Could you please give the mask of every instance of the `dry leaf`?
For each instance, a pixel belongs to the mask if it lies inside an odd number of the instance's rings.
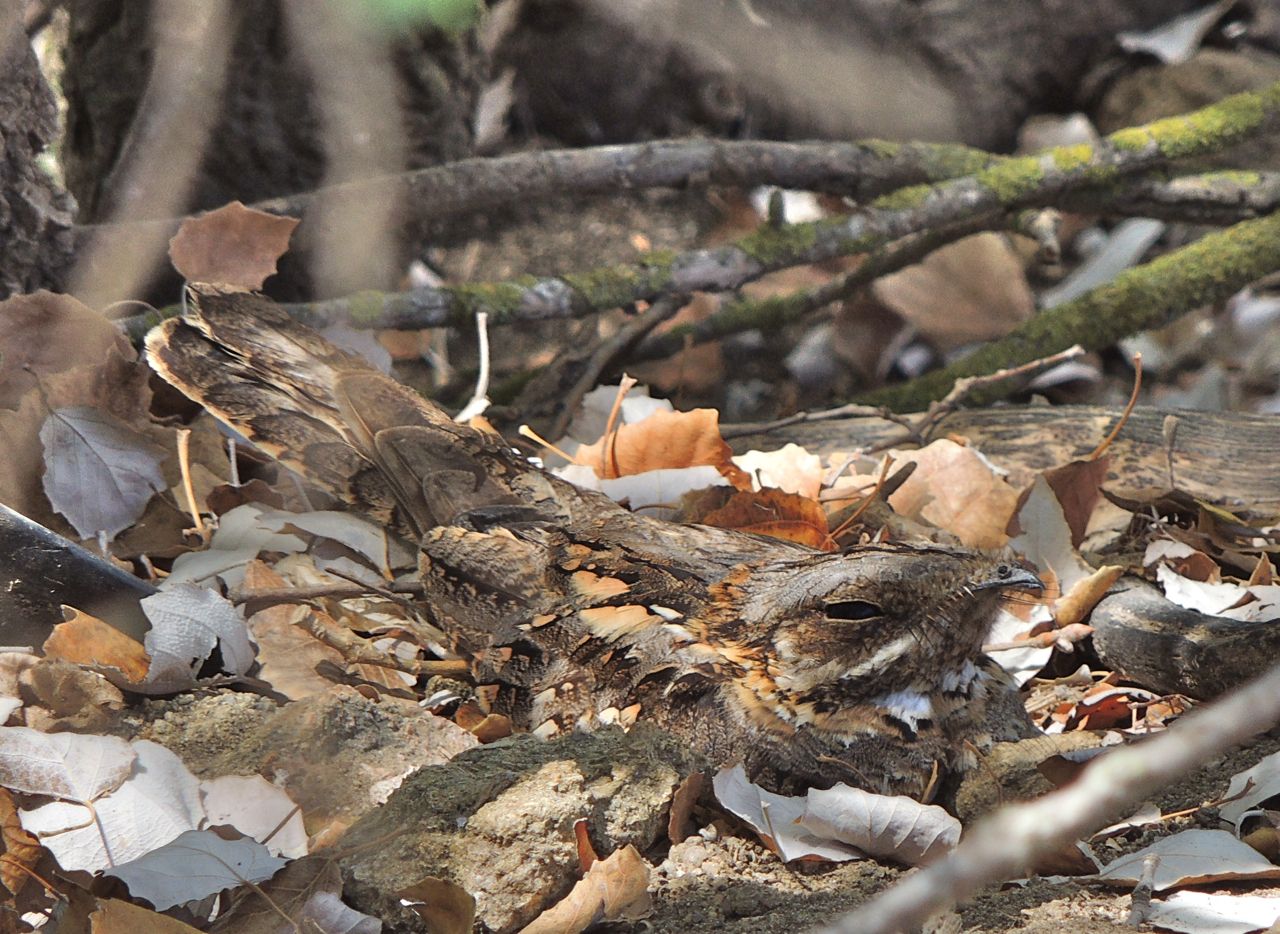
[[[407,906],[421,917],[429,934],[470,934],[474,923],[476,908],[475,898],[459,885],[433,877],[427,877],[398,892],[396,896],[407,902]]]
[[[137,757],[135,750],[125,741],[116,737],[66,733],[45,734],[23,727],[0,727],[0,786],[24,793],[56,797],[61,800],[80,803],[89,802],[119,788],[129,776]]]
[[[825,473],[821,457],[793,443],[789,443],[781,449],[767,453],[753,450],[732,459],[734,463],[752,477],[752,489],[758,491],[763,487],[776,488],[813,500],[818,499]]]
[[[1160,859],[1155,873],[1154,884],[1155,891],[1205,882],[1241,879],[1280,879],[1280,869],[1230,833],[1218,830],[1187,830],[1163,839],[1148,847],[1121,857],[1109,864],[1099,875],[1100,880],[1113,884],[1127,886],[1135,885],[1141,876],[1145,857],[1156,854]]]
[[[98,910],[89,915],[91,934],[199,934],[198,929],[173,918],[122,900],[112,899],[98,900]]]
[[[877,795],[839,783],[829,790],[812,789],[808,792],[806,809],[800,823],[817,836],[842,841],[872,856],[891,858],[912,865],[929,862],[950,852],[957,845],[961,830],[960,822],[940,807],[922,804],[908,797]]]
[[[288,250],[289,239],[299,220],[274,215],[246,207],[238,200],[201,216],[187,219],[170,242],[169,255],[174,266],[187,281],[223,284],[251,290],[261,289],[263,282],[276,272],[276,260]]]
[[[941,439],[918,451],[890,452],[899,462],[914,461],[919,465],[912,475],[889,498],[890,504],[899,515],[918,521],[922,520],[956,534],[964,545],[975,548],[998,548],[1007,542],[1006,527],[1018,500],[1018,493],[992,471],[976,451],[947,439]]]
[[[12,894],[16,895],[31,876],[19,868],[33,869],[40,858],[42,848],[37,838],[22,828],[18,812],[11,794],[7,789],[0,788],[0,837],[3,841],[3,854],[0,860],[0,883]]]
[[[607,858],[596,862],[564,899],[540,915],[523,930],[521,934],[578,934],[595,924],[607,921],[638,920],[646,916],[651,909],[651,898],[648,891],[650,869],[633,845],[627,845]]]
[[[1111,462],[1111,455],[1104,455],[1093,460],[1072,462],[1044,473],[1045,480],[1053,491],[1063,510],[1065,520],[1071,530],[1072,546],[1078,548],[1085,537],[1091,517],[1101,498],[1101,487],[1107,477]]]
[[[719,770],[712,781],[715,795],[722,806],[745,822],[760,835],[762,842],[785,862],[808,857],[834,861],[863,859],[862,853],[855,848],[835,840],[818,836],[800,823],[807,805],[806,797],[778,795],[761,788],[748,780],[742,765],[738,764],[732,768]]]
[[[157,847],[136,858],[105,868],[105,874],[120,879],[127,885],[132,896],[145,899],[157,909],[163,911],[188,902],[198,901],[222,891],[249,883],[261,883],[271,878],[288,861],[271,855],[263,844],[247,837],[235,840],[227,840],[209,830],[188,830],[162,846]]]
[[[826,551],[835,551],[838,545],[830,538],[825,511],[816,500],[769,487],[757,492],[745,492],[726,487],[714,487],[701,494],[690,494],[685,505],[685,518],[690,522],[772,536]]]
[[[1119,566],[1103,566],[1088,576],[1078,580],[1065,595],[1054,604],[1054,618],[1057,625],[1062,628],[1080,623],[1091,611],[1115,582],[1124,573],[1124,568]]]
[[[732,451],[722,438],[718,426],[718,411],[711,409],[697,409],[687,412],[656,412],[639,423],[620,426],[614,434],[591,445],[582,445],[575,454],[575,463],[593,467],[603,480],[655,470],[707,465],[715,467],[737,484],[735,477],[746,480],[732,462]]]
[[[110,539],[139,519],[154,492],[166,489],[160,465],[168,455],[166,451],[112,415],[87,405],[53,410],[38,434],[44,449],[45,467],[43,486],[51,506],[69,520],[81,538],[90,538],[103,530]]]
[[[1280,795],[1280,753],[1272,753],[1251,768],[1235,774],[1231,779],[1224,797],[1230,799],[1220,807],[1220,814],[1226,820],[1238,824],[1242,815],[1273,796]],[[1252,782],[1252,787],[1245,791]]]
[[[16,409],[23,396],[36,389],[38,377],[82,366],[99,367],[109,351],[114,350],[123,359],[132,361],[136,355],[121,331],[103,315],[89,308],[70,295],[41,291],[31,294],[13,296],[0,304],[0,408]]]
[[[42,647],[46,655],[81,665],[119,670],[127,681],[137,683],[145,678],[151,661],[143,645],[101,620],[70,607],[63,607],[67,622],[57,625]]]
[[[1254,895],[1217,894],[1195,891],[1181,891],[1170,894],[1164,901],[1153,901],[1147,922],[1163,929],[1190,934],[1243,934],[1269,927],[1280,921],[1280,899]]]
[[[201,782],[201,791],[209,826],[228,825],[245,835],[264,844],[272,855],[293,859],[307,855],[308,839],[301,812],[284,789],[272,784],[259,775],[229,775]]]
[[[317,673],[315,668],[322,660],[341,666],[344,660],[341,652],[321,642],[295,623],[312,612],[309,607],[290,604],[283,604],[266,608],[254,614],[248,622],[249,631],[258,646],[258,657],[261,667],[258,677],[270,683],[274,689],[292,700],[326,693],[332,689],[332,682]]]
[[[877,299],[898,313],[939,349],[946,351],[970,343],[1001,337],[1034,314],[1035,302],[1019,259],[1001,234],[984,231],[933,251],[922,263],[876,280],[872,290]]]

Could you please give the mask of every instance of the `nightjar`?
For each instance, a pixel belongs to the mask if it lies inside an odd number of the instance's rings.
[[[162,377],[269,453],[357,509],[418,540],[426,613],[471,663],[477,684],[489,686],[494,709],[512,717],[517,727],[542,735],[646,719],[682,736],[720,765],[741,761],[752,779],[779,792],[843,782],[878,792],[925,797],[950,775],[972,767],[984,746],[1036,734],[1003,671],[980,651],[993,613],[1010,588],[1040,588],[1040,580],[1005,557],[938,545],[872,544],[829,553],[749,533],[648,519],[532,465],[495,437],[454,423],[435,406],[357,357],[341,351],[261,296],[196,284],[188,316],[168,321],[148,335],[147,356]]]

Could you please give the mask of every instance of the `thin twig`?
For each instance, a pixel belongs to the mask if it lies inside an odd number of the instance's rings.
[[[904,418],[882,407],[849,404],[831,409],[811,413],[803,412],[784,418],[769,422],[759,423],[730,423],[721,427],[721,438],[728,439],[766,433],[796,424],[848,418],[879,418],[910,427]]]
[[[1164,732],[1132,746],[1117,748],[1094,759],[1071,785],[1030,802],[1005,807],[977,824],[950,856],[908,877],[856,910],[821,928],[818,934],[890,934],[914,929],[931,915],[979,893],[985,886],[1017,877],[1040,858],[1094,832],[1133,805],[1229,750],[1232,746],[1280,722],[1280,669],[1278,665],[1250,684],[1180,720]]]
[[[1133,355],[1133,362],[1135,369],[1135,377],[1130,399],[1120,419],[1110,433],[1086,459],[1090,461],[1097,460],[1108,449],[1118,436],[1124,425],[1128,420],[1137,402],[1142,382],[1142,354],[1136,351]]]
[[[587,359],[583,371],[560,405],[560,409],[548,433],[553,438],[562,438],[585,395],[597,385],[603,373],[656,327],[676,314],[687,302],[686,296],[668,295],[660,299],[647,309],[624,323],[614,335],[597,346]]]
[[[488,312],[481,311],[476,313],[476,324],[478,339],[479,365],[476,388],[470,401],[455,417],[454,421],[463,424],[480,415],[489,407],[490,402],[487,396],[490,378],[490,356],[488,332]]]

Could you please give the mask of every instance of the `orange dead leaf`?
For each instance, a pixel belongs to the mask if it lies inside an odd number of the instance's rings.
[[[0,788],[0,837],[3,841],[3,856],[0,860],[0,883],[15,896],[30,876],[23,869],[33,869],[40,858],[42,848],[37,838],[22,828],[16,805],[8,789]]]
[[[186,219],[170,242],[169,256],[174,266],[188,281],[216,283],[254,290],[261,289],[264,280],[275,273],[277,260],[288,249],[289,239],[299,220],[274,215],[246,207],[239,201],[235,201],[198,217]]]
[[[633,845],[627,845],[607,858],[596,861],[565,898],[539,916],[523,930],[522,934],[576,934],[601,921],[638,920],[649,913],[651,901],[648,891],[650,869]]]
[[[728,487],[713,487],[699,493],[692,494],[686,504],[685,517],[690,522],[772,536],[826,551],[834,551],[837,547],[829,534],[826,513],[817,501],[775,488],[767,487],[758,492],[739,491]]]
[[[42,647],[46,655],[64,659],[75,664],[119,670],[128,681],[135,684],[143,681],[149,669],[150,659],[141,644],[103,621],[70,607],[63,607],[68,622],[57,625]]]
[[[712,409],[697,409],[686,412],[657,412],[640,422],[624,426],[594,444],[580,447],[574,460],[578,463],[593,467],[604,480],[656,470],[708,465],[715,467],[735,485],[744,484],[748,489],[751,481],[731,462],[732,450],[722,439],[718,426],[719,413]]]

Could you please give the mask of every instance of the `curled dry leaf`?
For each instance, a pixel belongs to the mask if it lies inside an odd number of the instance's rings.
[[[801,823],[816,835],[849,844],[872,856],[887,857],[913,865],[929,862],[953,850],[958,843],[962,827],[959,821],[940,807],[922,804],[908,797],[877,795],[839,783],[829,790],[811,789],[807,794],[808,803]]]
[[[739,491],[729,487],[713,487],[702,492],[690,494],[685,501],[685,521],[772,536],[826,551],[836,550],[837,546],[828,533],[827,517],[821,505],[814,499],[768,487],[756,492]]]
[[[607,858],[596,861],[565,898],[539,916],[523,930],[521,934],[578,934],[594,924],[606,921],[640,920],[651,911],[651,900],[648,890],[650,869],[633,845],[627,845]]]
[[[1060,628],[1065,629],[1081,622],[1091,611],[1123,573],[1123,566],[1104,566],[1086,577],[1080,579],[1071,587],[1069,591],[1054,604],[1054,620]],[[1079,639],[1070,636],[1073,642]]]
[[[70,607],[63,607],[67,622],[57,625],[42,647],[47,656],[61,658],[73,663],[90,667],[116,669],[126,681],[137,683],[145,678],[151,661],[143,645],[101,620]]]
[[[288,249],[289,239],[299,220],[274,215],[246,207],[238,200],[212,211],[184,221],[178,233],[170,241],[169,255],[174,266],[187,281],[218,283],[251,290],[261,289],[264,280],[275,273],[277,260]]]

